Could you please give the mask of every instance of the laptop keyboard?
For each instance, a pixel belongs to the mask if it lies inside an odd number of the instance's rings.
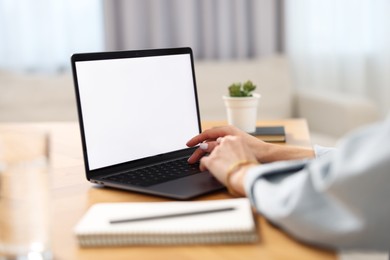
[[[165,182],[171,180],[195,174],[200,172],[199,167],[199,163],[194,164],[190,164],[187,162],[187,158],[183,158],[177,160],[166,162],[159,164],[126,172],[119,174],[102,178],[105,180],[126,184],[145,187]]]

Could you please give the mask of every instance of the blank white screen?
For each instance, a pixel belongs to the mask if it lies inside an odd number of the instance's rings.
[[[89,166],[91,170],[186,148],[185,144],[190,138],[199,133],[198,121],[190,54],[149,57],[76,62],[77,74]]]

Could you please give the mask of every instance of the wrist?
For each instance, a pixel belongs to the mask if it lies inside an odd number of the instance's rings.
[[[273,146],[275,144],[272,144],[265,142],[259,140],[259,142],[256,142],[256,146],[253,149],[254,153],[255,151],[255,156],[258,162],[262,163],[270,162],[269,161],[270,154],[272,154]]]
[[[254,167],[258,165],[258,163],[249,161],[239,166],[233,171],[227,173],[226,185],[229,192],[230,193],[235,196],[245,196],[246,192],[245,191],[245,177],[249,169]]]

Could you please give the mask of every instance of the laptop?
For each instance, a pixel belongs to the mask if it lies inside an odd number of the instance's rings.
[[[185,145],[188,140],[201,132],[201,128],[192,50],[187,48],[158,49],[91,53],[80,53],[72,55],[71,62],[76,96],[86,175],[87,180],[93,183],[105,186],[181,200],[186,200],[225,188],[207,171],[200,172],[199,165],[189,165],[186,161],[196,148],[189,148]]]

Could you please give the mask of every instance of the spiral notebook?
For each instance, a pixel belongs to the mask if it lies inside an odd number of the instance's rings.
[[[172,245],[195,244],[253,243],[258,239],[256,226],[249,200],[244,198],[222,200],[185,202],[158,202],[110,203],[99,203],[92,206],[78,223],[74,231],[79,243],[83,247],[142,245]],[[137,221],[125,221],[135,219]],[[144,220],[138,221],[139,217]]]

